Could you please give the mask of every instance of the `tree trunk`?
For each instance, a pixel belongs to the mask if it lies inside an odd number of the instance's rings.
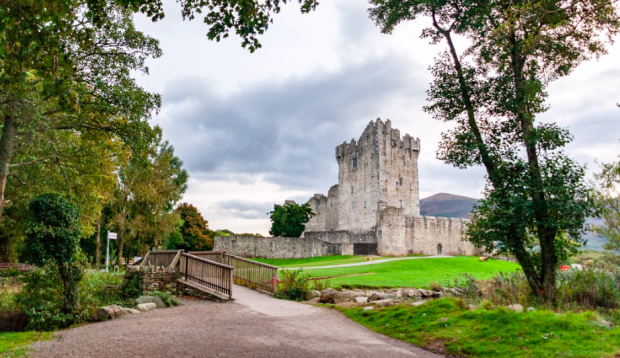
[[[100,269],[101,255],[101,216],[97,221],[97,225],[96,244],[95,263],[95,267],[98,271]]]
[[[78,265],[71,263],[66,263],[58,266],[59,272],[64,288],[64,299],[65,297],[64,313],[69,314],[75,313],[77,311],[78,299],[78,285],[81,278],[81,271]]]
[[[15,119],[11,116],[5,113],[2,133],[2,137],[0,139],[0,221],[1,223],[3,210],[8,201],[5,197],[5,191],[9,172],[9,168],[13,154],[14,148],[16,143],[17,125]]]

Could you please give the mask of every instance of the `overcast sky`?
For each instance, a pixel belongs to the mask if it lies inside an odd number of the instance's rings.
[[[150,76],[137,75],[139,83],[149,90],[163,94],[163,108],[153,122],[163,127],[165,138],[171,142],[190,174],[189,189],[182,200],[196,205],[213,228],[267,234],[270,224],[266,214],[275,204],[291,198],[302,204],[314,193],[327,194],[328,188],[337,183],[337,163],[334,157],[334,146],[359,136],[369,121],[379,118],[392,120],[393,127],[420,138],[422,148],[419,161],[421,198],[443,192],[479,198],[485,181],[483,169],[458,170],[436,160],[435,153],[440,134],[450,126],[434,120],[422,111],[431,77],[428,69],[434,58],[443,48],[419,39],[420,30],[427,24],[424,19],[400,25],[392,35],[383,35],[367,16],[365,0],[332,0],[322,2],[314,13],[302,15],[295,4],[286,5],[260,40],[264,47],[251,54],[240,46],[241,40],[234,36],[217,43],[206,39],[207,26],[200,20],[182,21],[179,3],[170,0],[165,3],[166,18],[156,24],[139,15],[136,19],[139,28],[160,41],[165,56],[149,62]],[[551,110],[541,119],[569,128],[576,140],[566,148],[569,154],[588,167],[590,173],[597,168],[593,161],[612,161],[620,151],[620,109],[614,106],[620,99],[620,48],[616,43],[601,60],[584,64],[570,76],[552,84],[549,90]]]

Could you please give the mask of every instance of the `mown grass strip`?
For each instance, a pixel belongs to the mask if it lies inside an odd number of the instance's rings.
[[[31,344],[38,341],[51,339],[53,332],[43,332],[30,331],[26,332],[16,332],[0,333],[0,357],[22,357],[27,356],[28,351]]]
[[[444,285],[451,283],[461,274],[466,273],[474,275],[478,279],[490,278],[500,272],[510,272],[521,268],[518,264],[504,261],[494,260],[486,262],[479,262],[477,257],[460,256],[449,258],[437,258],[391,261],[371,265],[347,267],[319,269],[307,269],[307,273],[313,277],[332,276],[341,276],[372,272],[374,275],[339,277],[330,279],[330,286],[335,287],[346,286],[369,287],[405,287],[428,288],[434,282]]]
[[[483,309],[471,310],[464,308],[460,300],[445,297],[416,307],[408,306],[398,306],[370,311],[364,311],[360,308],[354,309],[338,308],[351,319],[379,333],[433,350],[458,356],[475,357],[616,357],[620,352],[620,328],[611,329],[597,325],[596,314],[591,312],[558,314],[548,311],[523,312],[519,313],[501,308],[492,310]]]
[[[338,255],[334,256],[324,256],[308,258],[292,259],[275,259],[253,258],[251,259],[260,262],[265,263],[283,268],[312,267],[319,266],[326,266],[346,264],[363,262],[367,260],[364,256],[342,255]],[[377,260],[389,259],[391,257],[372,257],[372,261]]]

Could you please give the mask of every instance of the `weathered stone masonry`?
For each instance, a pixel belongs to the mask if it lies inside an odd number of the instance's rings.
[[[364,237],[364,243],[377,243],[377,253],[383,256],[402,256],[410,254],[444,255],[472,255],[477,253],[475,247],[462,239],[467,220],[455,218],[427,217],[420,216],[418,172],[418,159],[420,148],[420,140],[407,134],[401,137],[399,129],[392,129],[390,120],[384,122],[378,119],[370,122],[358,140],[353,139],[336,147],[335,155],[339,166],[339,177],[338,184],[331,187],[327,195],[315,194],[308,202],[316,215],[310,221],[306,227],[305,237],[318,238],[323,241],[342,244],[343,254],[351,254],[356,243],[363,242],[355,240],[359,234]]]

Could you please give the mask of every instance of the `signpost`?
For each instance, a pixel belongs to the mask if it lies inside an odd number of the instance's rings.
[[[115,233],[108,231],[107,234],[107,242],[106,261],[106,272],[109,272],[109,248],[110,240],[116,240],[117,238],[117,233]]]

